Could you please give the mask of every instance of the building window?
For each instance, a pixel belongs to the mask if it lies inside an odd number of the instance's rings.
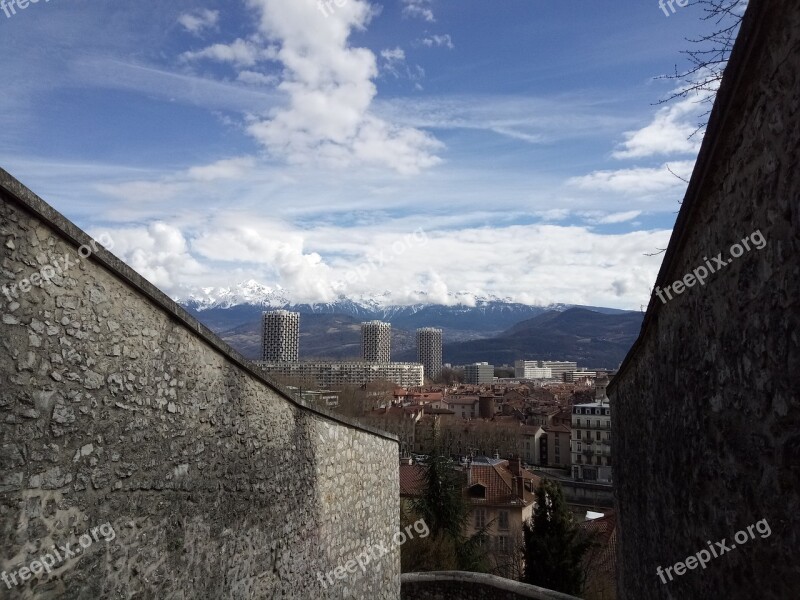
[[[480,529],[484,528],[486,524],[486,510],[482,508],[477,508],[479,509],[475,509],[475,528]]]
[[[601,441],[601,433],[600,431],[596,431],[596,439],[597,441]]]
[[[600,428],[601,427],[600,422],[601,424],[600,420],[596,420],[596,428]]]
[[[501,536],[503,535],[497,537],[497,549],[498,553],[503,554],[507,554],[510,550],[509,536]]]
[[[581,425],[581,420],[579,417],[576,421],[576,427],[580,427]]]
[[[503,530],[509,530],[509,512],[506,510],[500,510],[498,513],[498,529]]]

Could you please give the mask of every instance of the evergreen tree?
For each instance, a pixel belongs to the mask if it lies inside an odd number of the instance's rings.
[[[591,539],[582,534],[567,507],[560,487],[557,483],[544,479],[536,492],[536,504],[533,517],[525,523],[523,528],[525,565],[524,582],[568,594],[577,595],[583,591],[585,576],[581,567],[583,556],[593,544]]]
[[[417,549],[421,553],[419,558],[430,557],[442,566],[430,565],[429,570],[452,569],[455,563],[457,570],[480,572],[486,572],[490,569],[486,553],[487,541],[486,528],[468,537],[464,535],[465,526],[469,515],[469,506],[463,492],[465,482],[461,474],[453,468],[450,461],[442,452],[437,439],[434,443],[435,450],[426,462],[425,487],[423,494],[412,502],[412,509],[414,516],[424,519],[431,533],[424,543],[432,547],[425,550]],[[408,564],[413,562],[409,557]],[[419,565],[420,561],[413,561]]]
[[[425,482],[425,489],[422,495],[413,502],[414,511],[425,520],[433,536],[437,538],[440,533],[445,533],[455,541],[461,537],[468,513],[459,475],[450,465],[450,461],[437,450],[429,458],[426,465]]]

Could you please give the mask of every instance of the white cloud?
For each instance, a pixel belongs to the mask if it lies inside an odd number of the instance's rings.
[[[651,123],[641,129],[624,132],[625,140],[617,150],[613,152],[613,157],[619,159],[641,158],[654,156],[685,155],[695,155],[699,150],[704,132],[697,132],[697,121],[702,113],[708,109],[709,105],[703,102],[703,98],[707,98],[708,94],[694,95],[663,107],[657,111]]]
[[[190,253],[184,236],[180,229],[162,222],[155,222],[146,227],[139,227],[111,229],[105,229],[113,241],[113,253],[153,284],[163,291],[176,295],[190,293],[193,287],[186,282],[201,281],[208,272]]]
[[[261,13],[260,30],[263,35],[279,45],[276,58],[284,65],[284,78],[278,89],[286,94],[288,101],[286,106],[272,110],[268,118],[253,118],[247,129],[273,156],[286,159],[291,163],[318,163],[339,168],[355,167],[361,165],[391,168],[403,174],[413,174],[442,162],[434,153],[444,147],[434,137],[420,130],[396,125],[378,117],[370,109],[377,91],[373,80],[378,74],[375,55],[367,49],[350,47],[348,39],[353,30],[364,29],[375,13],[366,0],[351,0],[326,17],[312,2],[288,2],[284,0],[248,0]]]
[[[448,34],[444,34],[442,35],[434,35],[424,38],[420,40],[422,44],[428,47],[441,47],[443,46],[453,50],[454,46],[451,36]]]
[[[642,211],[635,210],[633,211],[629,211],[610,214],[600,218],[597,222],[600,224],[615,224],[630,221],[642,214]]]
[[[405,61],[405,53],[402,48],[398,47],[392,49],[385,49],[381,51],[381,57],[385,59],[386,61],[391,62]]]
[[[205,29],[216,27],[219,19],[219,11],[206,9],[201,8],[181,14],[178,18],[178,23],[182,25],[186,31],[195,34],[199,34]]]
[[[615,170],[605,170],[595,171],[587,175],[570,178],[566,184],[583,190],[612,192],[631,196],[652,194],[687,186],[676,175],[688,180],[694,165],[694,161],[680,161],[672,163],[668,163],[656,168],[634,168]],[[669,172],[668,166],[675,174]]]
[[[242,67],[252,67],[262,61],[276,59],[275,49],[270,47],[262,48],[254,41],[250,41],[239,38],[230,44],[214,44],[198,51],[187,51],[180,56],[183,61],[191,61],[205,59],[221,62],[227,62]]]
[[[208,287],[227,287],[249,279],[286,290],[294,302],[325,302],[344,294],[355,299],[369,297],[391,304],[436,303],[453,304],[480,297],[500,297],[533,304],[560,302],[632,308],[645,304],[661,258],[645,255],[666,244],[670,231],[639,231],[615,235],[600,235],[584,227],[544,225],[469,228],[461,230],[433,230],[388,222],[344,228],[326,224],[304,230],[285,222],[248,213],[211,218],[192,232],[157,223],[147,228],[110,230],[116,253],[167,293],[184,297]]]
[[[280,81],[278,77],[274,75],[270,75],[248,70],[244,70],[239,73],[236,80],[249,85],[260,86],[264,86],[273,87]]]
[[[415,18],[419,18],[428,22],[435,22],[435,18],[431,8],[432,0],[402,0],[403,7],[402,14],[407,17]]]
[[[251,157],[238,157],[231,159],[224,159],[208,165],[193,167],[189,169],[187,173],[189,177],[201,181],[213,181],[223,179],[238,179],[242,177],[255,166],[255,160]]]

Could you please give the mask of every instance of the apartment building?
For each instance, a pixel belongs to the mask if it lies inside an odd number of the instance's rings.
[[[290,362],[299,360],[299,328],[300,314],[283,310],[262,313],[261,339],[262,343],[261,360],[266,361],[285,361]]]
[[[362,359],[369,362],[386,363],[391,362],[391,324],[375,320],[361,324],[361,341]]]
[[[484,362],[467,365],[464,366],[465,375],[465,383],[474,385],[491,384],[494,378],[494,366]]]
[[[442,329],[432,328],[422,328],[417,330],[416,334],[417,354],[418,362],[424,366],[425,371],[425,375],[429,380],[434,380],[440,376],[442,369],[443,335]]]
[[[364,361],[306,361],[304,362],[258,362],[257,365],[268,374],[313,381],[316,386],[327,388],[348,385],[363,385],[383,380],[388,381],[402,387],[415,387],[423,385],[423,366],[416,363],[379,363]]]
[[[488,538],[488,554],[495,570],[504,576],[515,578],[521,571],[523,558],[520,551],[523,542],[522,533],[522,523],[533,515],[534,494],[541,480],[537,476],[521,467],[521,458],[516,458],[509,461],[482,456],[474,458],[467,467],[467,486],[466,493],[470,511],[465,534],[470,536],[484,529]]]
[[[545,436],[542,438],[547,447],[546,451],[546,455],[542,460],[542,464],[546,466],[569,469],[571,462],[570,433],[570,428],[564,425],[552,425],[544,428]]]
[[[571,442],[572,476],[575,480],[605,483],[612,483],[611,420],[611,407],[606,391],[609,380],[606,372],[598,372],[595,385],[595,402],[574,405],[572,411],[572,428],[574,433]]]

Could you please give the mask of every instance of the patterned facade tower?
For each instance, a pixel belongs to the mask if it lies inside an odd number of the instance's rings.
[[[262,313],[262,360],[272,362],[297,362],[299,358],[299,314],[283,310]]]
[[[371,362],[387,363],[391,361],[391,324],[379,321],[363,322],[361,328],[362,341],[361,345],[362,349],[362,359]]]
[[[442,369],[442,362],[443,330],[435,328],[422,328],[417,330],[416,334],[417,354],[418,362],[422,364],[424,368],[424,374],[427,379],[434,380],[440,376]]]

